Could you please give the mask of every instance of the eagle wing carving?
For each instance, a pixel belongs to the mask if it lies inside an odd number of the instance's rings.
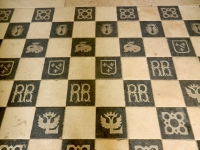
[[[186,89],[186,93],[192,98],[198,98],[198,96],[197,95],[192,93],[191,90],[188,89],[188,88],[184,88]]]
[[[116,123],[111,122],[111,121],[110,117],[109,120],[110,122],[108,123],[107,123],[105,118],[101,116],[101,124],[104,128],[108,129],[112,128],[115,129],[120,127],[122,122],[121,115],[119,115],[121,116],[116,119]]]
[[[51,129],[55,128],[58,124],[59,122],[60,116],[58,116],[54,118],[54,122],[50,123],[51,124],[47,123],[44,123],[44,120],[40,115],[38,121],[38,126],[42,128],[42,129],[46,129],[47,128]]]

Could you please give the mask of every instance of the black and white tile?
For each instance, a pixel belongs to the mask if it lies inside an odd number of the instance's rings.
[[[4,150],[11,150],[9,149],[14,150],[18,150],[16,149],[21,150],[27,150],[28,149],[28,145],[29,141],[27,140],[0,140],[0,147],[2,150],[6,149]]]
[[[200,20],[186,20],[184,21],[188,32],[190,36],[200,36]]]
[[[159,14],[160,14],[160,18],[163,20],[180,20],[182,19],[178,6],[158,6]]]
[[[73,26],[73,22],[53,22],[52,25],[50,36],[52,38],[65,38],[63,37],[67,38],[72,37]]]
[[[66,139],[68,140],[63,140],[62,145],[62,150],[77,150],[75,149],[80,150],[78,149],[83,150],[94,150],[95,148],[94,140],[86,139],[79,139],[81,140],[75,139]]]
[[[77,21],[95,21],[95,7],[76,7],[75,9],[75,13],[74,20]]]
[[[137,7],[133,6],[131,7],[117,7],[117,16],[118,20],[123,21],[129,20],[127,21],[134,20],[138,20],[139,19],[137,9]]]
[[[32,22],[51,22],[53,18],[54,10],[54,8],[36,8],[33,15]]]
[[[0,23],[3,22],[9,22],[10,21],[14,11],[14,9],[0,9]]]
[[[117,22],[115,21],[97,21],[96,24],[96,37],[117,37],[118,35]]]

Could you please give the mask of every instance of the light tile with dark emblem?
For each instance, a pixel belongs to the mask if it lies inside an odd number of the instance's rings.
[[[121,62],[119,57],[96,57],[96,78],[100,79],[101,78],[122,78],[121,67]]]
[[[22,57],[45,57],[46,52],[48,43],[48,39],[27,39],[25,44],[24,47],[22,55]]]
[[[6,108],[4,107],[0,107],[0,128],[1,126],[1,125],[5,111]]]
[[[18,66],[19,60],[19,58],[1,58],[0,61],[0,80],[10,79],[14,79],[16,71]]]
[[[33,15],[32,22],[51,22],[53,18],[54,10],[54,8],[35,8],[34,14]]]
[[[75,9],[75,13],[74,20],[77,21],[95,21],[95,7],[76,7]]]
[[[131,7],[117,7],[117,16],[118,20],[123,21],[138,20],[139,19],[138,16],[137,7],[133,6]]]
[[[130,139],[129,142],[129,149],[132,150],[163,150],[163,148],[161,140],[145,139],[146,140],[142,139]]]
[[[173,80],[177,79],[177,78],[176,74],[175,69],[172,58],[170,57],[149,57],[147,58],[149,71],[151,79],[162,80]]]
[[[154,106],[154,102],[153,95],[152,91],[151,82],[147,80],[124,80],[124,91],[126,106]]]
[[[161,135],[163,139],[194,139],[194,138],[190,122],[188,116],[186,108],[178,107],[174,108],[176,107],[167,108],[162,107],[158,108],[157,109],[158,119],[160,127],[161,133]]]
[[[14,82],[10,95],[7,106],[14,106],[18,107],[29,106],[35,106],[37,98],[40,83],[41,82],[36,80],[32,81],[28,81],[28,80],[26,81],[14,81]]]
[[[115,21],[99,21],[97,22],[96,23],[96,37],[117,37],[118,35],[117,22]]]
[[[68,83],[67,101],[67,106],[94,106],[95,104],[95,80],[69,80]]]
[[[179,81],[180,83],[180,87],[181,85],[182,92],[185,102],[186,106],[200,106],[200,80],[181,80]]]
[[[144,37],[165,37],[164,31],[162,25],[161,21],[140,21],[140,25],[143,38]]]
[[[95,56],[95,38],[73,38],[72,43],[71,56]]]
[[[21,140],[0,140],[0,149],[3,150],[26,150],[28,149],[28,145],[29,141],[27,140],[23,140],[19,139]]]
[[[50,139],[61,138],[62,136],[62,132],[64,116],[64,108],[60,107],[54,107],[56,108],[50,107],[37,107],[36,110],[33,125],[31,133],[31,138],[36,139]]]
[[[190,36],[200,36],[200,20],[184,20],[187,30]]]
[[[126,138],[127,136],[126,116],[125,112],[125,108],[121,107],[97,107],[96,110],[96,138]]]
[[[7,39],[21,39],[26,38],[28,30],[29,30],[30,23],[10,23],[8,27],[4,38]]]
[[[68,77],[69,62],[69,58],[65,57],[59,57],[55,58],[46,58],[45,61],[43,70],[42,79],[67,79]]]
[[[145,56],[145,53],[144,46],[142,38],[120,38],[119,40],[120,44],[120,48],[121,56],[126,57],[130,57]]]
[[[0,23],[3,22],[9,22],[10,21],[14,11],[14,9],[0,9]]]
[[[95,148],[94,140],[90,139],[66,139],[68,140],[63,140],[62,145],[62,150],[94,150]]]
[[[163,20],[180,20],[182,19],[181,14],[179,10],[178,6],[158,6],[159,14],[160,14],[160,18]]]
[[[172,56],[196,56],[193,46],[191,42],[190,38],[167,38],[168,43],[170,51]]]
[[[62,38],[67,37],[65,38],[72,37],[73,26],[73,22],[53,22],[52,25],[50,36],[52,38]]]

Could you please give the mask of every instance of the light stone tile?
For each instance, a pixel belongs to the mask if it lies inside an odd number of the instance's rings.
[[[138,13],[140,22],[141,21],[159,21],[161,20],[160,17],[158,10],[158,8],[156,7],[138,7]]]
[[[200,37],[192,37],[190,38],[192,43],[192,44],[197,56],[200,56]]]
[[[96,21],[117,21],[117,18],[116,7],[96,7]]]
[[[65,7],[61,8],[55,8],[53,19],[53,22],[63,22],[74,21],[74,19],[75,7]]]
[[[118,22],[118,34],[120,38],[125,37],[142,37],[140,25],[138,21],[134,22]]]
[[[183,20],[200,20],[200,15],[199,6],[197,5],[195,6],[194,4],[193,6],[187,5],[180,5],[179,8],[180,11],[182,16]]]
[[[14,22],[12,23],[17,22],[31,22],[33,16],[34,10],[34,8],[26,8],[24,9],[15,9],[12,17],[10,22]]]
[[[0,107],[6,107],[7,105],[8,100],[9,98],[13,83],[13,81],[0,81]]]
[[[7,30],[9,23],[0,23],[0,39],[3,39]]]
[[[178,149],[183,150],[198,150],[197,146],[196,141],[192,140],[194,141],[188,140],[189,141],[185,140],[162,140],[163,148],[165,150],[180,150]]]
[[[73,32],[72,37],[75,38],[79,37],[83,38],[88,37],[95,37],[95,22],[93,21],[89,21],[87,22],[74,22]]]

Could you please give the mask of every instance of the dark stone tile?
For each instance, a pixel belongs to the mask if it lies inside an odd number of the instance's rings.
[[[125,20],[123,21],[128,20],[138,20],[139,19],[138,16],[137,7],[133,6],[131,7],[117,7],[117,16],[118,20]]]
[[[151,79],[166,80],[168,80],[177,79],[177,78],[174,66],[173,61],[171,57],[149,57],[147,58],[149,71]]]
[[[58,107],[52,108],[54,107],[38,107],[40,108],[36,108],[36,110],[33,125],[31,134],[31,138],[40,139],[38,138],[45,139],[49,139],[60,138],[62,137],[62,133],[64,116],[64,108]]]
[[[194,139],[194,138],[189,120],[186,108],[182,108],[180,107],[176,108],[170,107],[172,108],[167,108],[161,107],[163,108],[157,108],[158,117],[161,133],[162,138],[165,139]]]
[[[96,60],[96,78],[122,78],[121,68],[121,64],[120,57],[97,57]]]
[[[168,43],[170,51],[172,56],[196,56],[194,49],[191,42],[190,38],[167,38]]]
[[[94,147],[95,147],[94,140],[86,139],[88,140],[84,139],[69,139],[67,140],[63,140],[62,146],[62,150],[95,150]]]
[[[200,80],[180,80],[182,81],[178,81],[180,82],[180,87],[181,85],[182,92],[185,102],[186,106],[200,106]]]
[[[75,9],[75,13],[74,20],[77,21],[95,21],[95,7],[76,7]]]
[[[162,26],[161,21],[141,21],[140,24],[143,38],[144,37],[165,37],[164,31]]]
[[[31,23],[10,23],[7,30],[4,38],[7,39],[19,39],[26,38],[27,34],[30,24]]]
[[[35,8],[34,14],[33,15],[32,22],[51,22],[53,18],[54,10],[54,8]]]
[[[95,80],[69,80],[68,83],[67,100],[67,106],[95,106]]]
[[[1,38],[0,40],[0,46],[1,48],[1,44],[3,40]]]
[[[95,38],[73,38],[72,43],[71,56],[95,56]]]
[[[51,38],[59,38],[68,37],[72,37],[73,26],[73,22],[53,22],[50,35]]]
[[[96,37],[117,37],[118,35],[117,22],[115,21],[99,21],[97,22],[96,23]]]
[[[127,137],[127,133],[126,120],[125,108],[119,107],[97,107],[96,110],[96,138],[125,138]]]
[[[190,36],[200,36],[200,20],[185,20],[185,24],[188,32]]]
[[[158,6],[159,14],[160,14],[160,18],[163,20],[180,20],[182,19],[181,14],[179,10],[178,6]]]
[[[132,150],[163,150],[163,149],[162,145],[161,140],[158,140],[154,139],[156,140],[148,139],[134,139],[129,140],[129,149]]]
[[[5,110],[7,108],[3,107],[0,107],[0,126],[1,128],[1,124],[4,116]]]
[[[147,80],[125,80],[124,83],[124,90],[126,106],[154,106],[154,102],[153,95],[152,91],[151,82]]]
[[[197,143],[198,150],[200,150],[200,140],[198,140]]]
[[[40,81],[33,80],[35,81],[30,81],[26,80],[28,81],[15,81],[12,88],[8,102],[8,106],[18,106],[16,107],[23,106],[35,106],[37,98],[40,82]]]
[[[19,60],[19,58],[0,58],[0,80],[10,79],[14,79],[16,71],[18,66]]]
[[[144,46],[142,38],[120,38],[119,40],[120,44],[120,48],[121,56],[126,57],[130,57],[145,56],[145,53]]]
[[[45,57],[46,52],[48,43],[48,39],[27,39],[25,44],[24,47],[22,55],[22,57]]]
[[[0,23],[3,22],[10,22],[12,16],[14,11],[14,9],[0,9]]]
[[[42,79],[67,79],[68,75],[69,63],[69,58],[65,57],[60,57],[56,58],[46,58],[45,61],[42,77]]]
[[[27,140],[0,140],[0,146],[1,150],[27,150],[28,149],[28,145],[29,141]]]

